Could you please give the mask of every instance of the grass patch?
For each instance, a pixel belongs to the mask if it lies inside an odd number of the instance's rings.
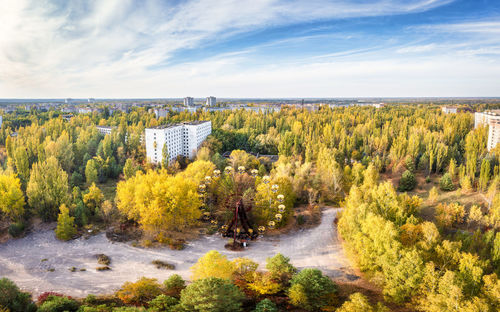
[[[107,179],[109,180],[105,183],[101,183],[97,184],[103,195],[105,200],[110,200],[110,201],[114,200],[114,199],[116,195],[117,180]]]
[[[175,265],[159,260],[153,260],[151,263],[156,266],[157,269],[162,269],[173,270],[175,269]]]

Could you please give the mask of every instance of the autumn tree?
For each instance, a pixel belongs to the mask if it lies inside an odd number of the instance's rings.
[[[60,167],[56,157],[51,157],[41,163],[35,163],[31,171],[30,178],[27,188],[28,203],[42,219],[46,221],[55,220],[60,206],[68,201],[68,177],[65,171]]]
[[[57,238],[64,241],[70,240],[76,233],[76,228],[74,224],[74,217],[69,216],[69,210],[64,203],[60,208],[60,212],[58,216],[57,225],[55,232]]]
[[[192,275],[193,280],[201,279],[210,277],[214,277],[227,279],[231,278],[235,270],[235,264],[228,260],[226,256],[221,254],[215,250],[211,250],[202,257],[198,259],[197,263],[190,268]]]
[[[232,312],[241,311],[241,307],[244,296],[238,288],[228,280],[214,277],[210,277],[208,278],[200,279],[196,280],[185,288],[181,293],[180,306],[187,311],[210,312]]]
[[[17,221],[21,218],[24,213],[24,208],[25,202],[23,193],[21,189],[21,183],[19,178],[14,174],[0,174],[0,211],[8,217],[11,221]]]
[[[104,199],[104,197],[101,191],[95,184],[96,183],[92,183],[92,184],[89,188],[87,193],[83,196],[83,202],[92,213],[94,215],[99,215],[101,212],[101,206]]]

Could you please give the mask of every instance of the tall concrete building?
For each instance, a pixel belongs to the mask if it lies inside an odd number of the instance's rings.
[[[3,117],[4,116],[0,115],[0,128],[1,128],[3,121]]]
[[[212,96],[208,96],[210,97],[207,97],[206,102],[206,106],[211,107],[211,106],[215,106],[216,104],[216,97]]]
[[[475,128],[476,128],[482,125],[489,125],[488,132],[488,141],[487,146],[488,150],[493,149],[500,141],[500,110],[492,110],[490,111],[480,112],[476,112],[474,117],[475,121]]]
[[[184,100],[184,106],[194,106],[194,99],[191,97],[185,97]]]
[[[444,114],[456,114],[458,111],[457,107],[451,106],[442,106],[441,109]]]
[[[159,165],[163,159],[163,151],[165,144],[167,147],[167,151],[170,161],[174,160],[177,156],[182,155],[189,158],[193,158],[196,154],[198,149],[206,138],[211,134],[211,121],[197,121],[150,128],[145,128],[146,152],[148,161]]]

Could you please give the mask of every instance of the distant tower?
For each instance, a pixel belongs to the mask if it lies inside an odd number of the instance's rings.
[[[216,97],[212,96],[208,96],[210,97],[207,97],[206,102],[206,106],[215,106],[216,104]]]
[[[191,97],[185,97],[184,100],[184,106],[193,106],[194,104],[194,99]]]

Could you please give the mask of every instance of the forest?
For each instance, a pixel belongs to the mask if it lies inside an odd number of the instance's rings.
[[[314,214],[324,204],[344,208],[338,219],[338,231],[351,260],[367,280],[381,289],[384,302],[415,311],[499,311],[500,305],[500,196],[497,192],[500,181],[500,147],[487,151],[488,127],[474,128],[474,115],[469,112],[444,115],[438,105],[392,105],[381,108],[353,106],[336,108],[322,107],[316,111],[286,107],[277,112],[225,111],[169,114],[158,119],[148,108],[134,108],[129,113],[104,111],[77,115],[66,122],[60,112],[18,111],[4,115],[0,136],[0,234],[4,239],[21,236],[37,222],[57,222],[55,234],[61,241],[73,239],[92,227],[106,229],[113,225],[131,223],[139,227],[143,246],[173,244],[175,234],[202,227],[214,232],[231,218],[226,205],[237,191],[253,207],[250,219],[270,232],[284,230],[292,223],[299,223],[295,208],[304,206]],[[70,311],[211,311],[276,311],[293,307],[308,311],[389,311],[380,303],[372,302],[358,292],[345,299],[337,295],[337,286],[320,272],[293,268],[280,254],[277,269],[269,259],[267,271],[262,272],[248,259],[230,261],[215,252],[204,255],[193,268],[193,282],[186,287],[183,281],[160,282],[146,279],[123,286],[113,299],[121,303],[115,307],[94,297],[79,303],[58,293],[38,301],[39,311],[60,311],[42,307],[68,304]],[[192,120],[212,120],[212,133],[199,150],[196,159],[179,158],[174,162],[155,167],[146,160],[143,139],[144,128]],[[8,289],[13,299],[0,305],[12,312],[31,306],[31,299],[8,280],[0,280],[0,289]],[[217,289],[228,298],[225,307],[208,307],[192,300],[202,293],[208,299],[207,289]],[[115,127],[110,135],[99,134],[97,124]],[[218,260],[224,272],[213,272],[205,267]],[[487,104],[476,104],[473,109],[480,111],[496,108]],[[284,199],[280,202],[270,189],[274,184]],[[276,163],[264,156],[255,155],[279,155]]]

